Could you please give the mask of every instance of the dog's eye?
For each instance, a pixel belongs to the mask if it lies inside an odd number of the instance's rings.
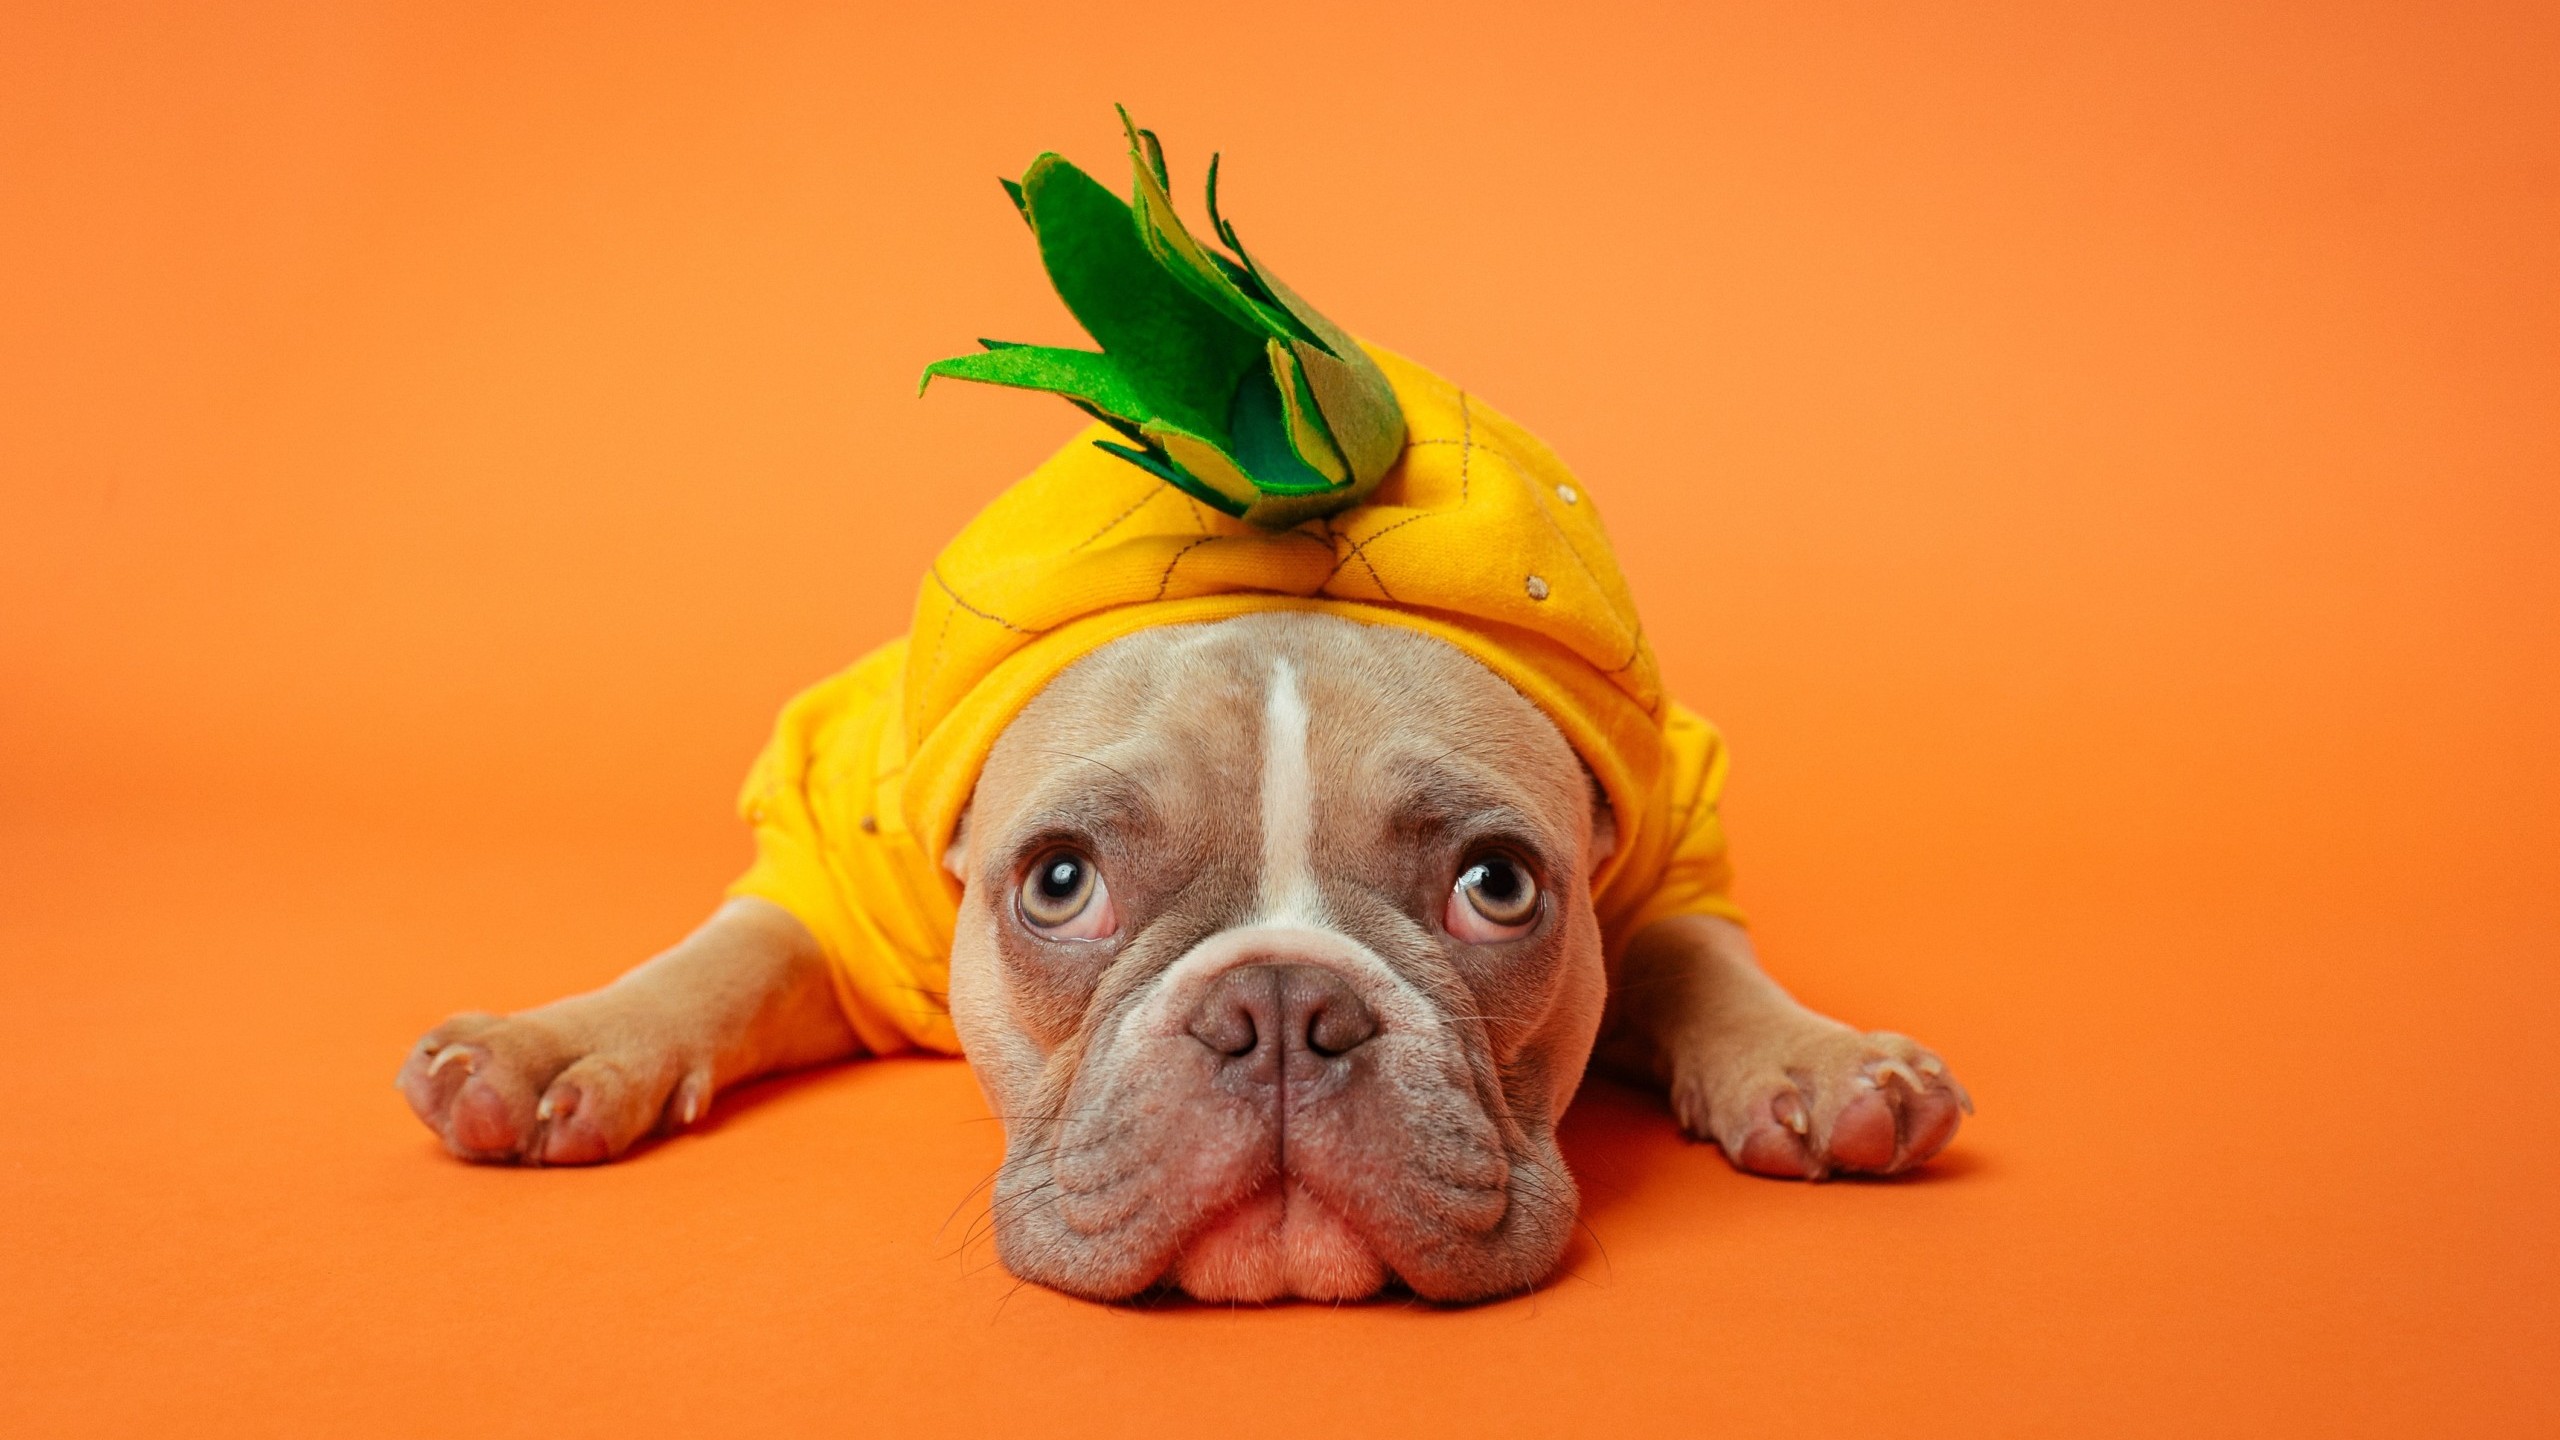
[[[1044,853],[1032,864],[1021,885],[1019,907],[1024,921],[1046,938],[1061,940],[1094,940],[1109,937],[1117,928],[1117,918],[1104,879],[1089,857],[1072,848],[1057,848]]]
[[[1468,943],[1491,943],[1516,938],[1528,930],[1540,911],[1540,891],[1527,868],[1508,854],[1490,853],[1472,859],[1461,869],[1449,899],[1444,923],[1452,935]]]

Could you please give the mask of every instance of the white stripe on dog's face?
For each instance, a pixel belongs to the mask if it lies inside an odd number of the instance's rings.
[[[1261,810],[1262,866],[1260,881],[1260,920],[1266,924],[1295,924],[1325,929],[1313,861],[1314,782],[1309,752],[1309,713],[1293,666],[1287,658],[1274,659],[1265,696],[1260,796]]]

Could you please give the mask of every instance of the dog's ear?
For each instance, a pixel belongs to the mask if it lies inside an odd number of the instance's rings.
[[[1592,810],[1591,835],[1585,867],[1586,876],[1595,872],[1616,852],[1619,836],[1614,810],[1598,780],[1589,776]]]
[[[965,806],[955,826],[952,839],[942,857],[943,868],[955,879],[966,885],[968,877],[966,871],[968,834],[971,810]]]

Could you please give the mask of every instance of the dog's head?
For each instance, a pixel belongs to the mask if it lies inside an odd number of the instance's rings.
[[[1139,632],[1087,656],[1043,691],[994,746],[949,863],[966,886],[951,972],[951,1009],[966,1051],[1008,1134],[992,1204],[998,1254],[1016,1275],[1103,1299],[1170,1283],[1202,1299],[1355,1298],[1398,1279],[1425,1298],[1472,1299],[1530,1286],[1550,1272],[1568,1240],[1578,1200],[1554,1142],[1554,1124],[1577,1086],[1602,1012],[1605,974],[1588,881],[1615,834],[1587,774],[1556,728],[1514,689],[1452,647],[1417,632],[1287,612]]]

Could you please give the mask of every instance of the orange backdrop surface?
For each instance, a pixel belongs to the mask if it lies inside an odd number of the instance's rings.
[[[0,19],[0,1433],[81,1434],[2525,1434],[2557,1428],[2560,779],[2560,13],[2547,6],[1198,6],[12,5]],[[1115,99],[1167,136],[1186,205],[1214,145],[1234,219],[1329,314],[1446,372],[1543,434],[1599,493],[1674,687],[1729,731],[1739,883],[1775,972],[1817,1006],[1938,1045],[1983,1102],[1954,1151],[1912,1182],[1808,1187],[1740,1178],[1637,1093],[1594,1085],[1567,1125],[1590,1228],[1551,1287],[1483,1308],[1110,1309],[1017,1287],[991,1264],[975,1197],[1000,1143],[963,1066],[916,1059],[833,1069],[725,1099],[705,1131],[593,1172],[487,1171],[445,1160],[388,1084],[408,1041],[450,1009],[517,1007],[600,982],[687,927],[748,856],[729,799],[781,700],[901,627],[920,567],[966,516],[1073,428],[1062,404],[954,386],[915,400],[918,367],[980,336],[1075,339],[994,182],[1048,146],[1116,172]]]

